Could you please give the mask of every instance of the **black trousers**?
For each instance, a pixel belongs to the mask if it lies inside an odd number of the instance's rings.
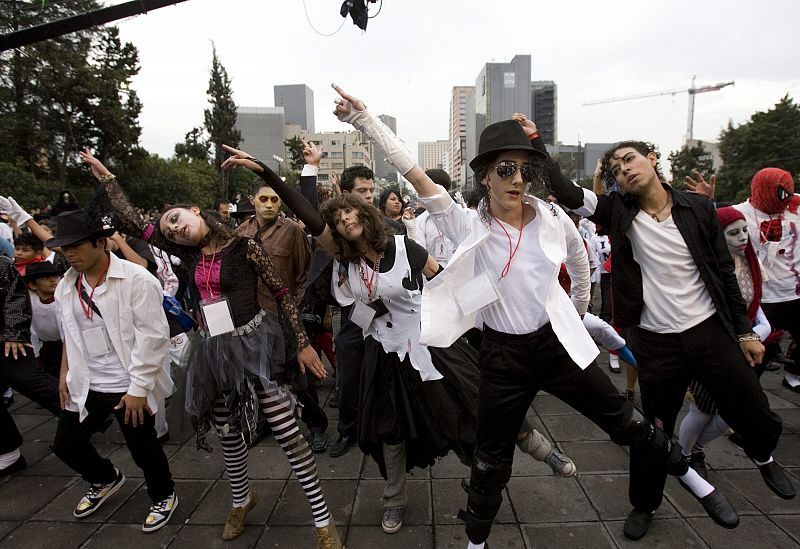
[[[631,406],[594,361],[583,371],[570,357],[548,324],[532,334],[520,335],[504,334],[485,327],[480,357],[480,384],[477,446],[479,451],[502,463],[512,462],[520,426],[535,396],[540,390],[544,390],[573,407],[609,434],[626,426],[631,414]]]
[[[339,394],[339,410],[338,431],[340,436],[347,436],[357,441],[358,410],[359,404],[359,390],[362,364],[364,356],[364,343],[363,332],[357,325],[346,319],[351,308],[343,308],[341,329],[335,340],[335,350],[337,366],[337,386]]]
[[[152,415],[145,413],[145,422],[136,427],[124,423],[124,409],[113,410],[125,393],[102,393],[90,391],[85,405],[89,414],[84,421],[80,422],[78,413],[64,410],[61,414],[54,442],[54,452],[66,464],[81,475],[84,480],[94,484],[105,484],[115,480],[115,470],[111,461],[99,455],[89,439],[100,430],[109,415],[113,413],[119,424],[134,462],[143,470],[149,496],[153,502],[160,501],[170,496],[174,489],[174,485],[166,456],[160,443],[158,443]]]
[[[32,356],[32,350],[27,349],[28,357],[20,356],[15,360],[13,356],[5,357],[0,351],[0,384],[6,385],[47,409],[55,415],[59,415],[61,411],[58,393],[58,380],[35,366]],[[4,405],[0,404],[0,454],[10,452],[22,446],[22,438],[11,415]]]
[[[762,303],[761,306],[773,330],[779,329],[788,331],[796,342],[800,344],[800,299],[777,303]],[[786,372],[796,375],[800,375],[800,351],[797,350],[800,346],[796,346],[795,351],[791,357],[794,363],[783,366]]]
[[[673,434],[677,415],[683,403],[686,390],[690,380],[696,380],[703,384],[717,404],[721,416],[743,439],[745,452],[752,459],[766,461],[776,446],[781,432],[781,419],[769,409],[768,401],[759,384],[755,369],[748,365],[737,343],[733,341],[717,316],[713,316],[698,325],[680,333],[660,334],[637,328],[630,330],[626,337],[629,345],[637,359],[642,402],[645,416],[663,430],[668,437]],[[645,512],[655,511],[661,503],[666,477],[663,467],[648,452],[631,447],[629,498],[634,507]]]
[[[43,342],[38,359],[38,366],[45,371],[58,379],[60,375],[61,362],[63,346],[62,341],[47,341]]]
[[[607,323],[611,323],[612,319],[612,278],[611,273],[602,273],[600,276],[601,304],[601,310],[599,317]]]

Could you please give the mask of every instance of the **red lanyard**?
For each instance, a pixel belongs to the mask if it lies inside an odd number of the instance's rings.
[[[214,264],[215,260],[216,252],[213,252],[210,267],[206,270],[206,260],[204,255],[202,259],[202,270],[201,274],[205,280],[205,284],[207,292],[212,300],[214,296],[210,285],[211,277],[213,273]]]
[[[359,259],[359,265],[360,277],[368,292],[368,299],[372,299],[373,289],[377,289],[377,281],[375,278],[379,270],[380,261],[382,254],[377,254],[376,257],[371,275],[368,279],[365,272],[363,259]],[[375,286],[373,288],[373,281],[375,282]]]
[[[493,215],[493,219],[498,222],[498,224],[507,236],[509,244],[509,258],[502,271],[501,272],[500,279],[501,279],[507,276],[510,269],[511,263],[521,243],[524,224],[524,207],[523,205],[522,217],[519,230],[519,234],[516,246],[512,248],[512,241],[510,235],[503,225],[504,224]]]
[[[84,305],[82,294],[83,292],[79,290],[78,293],[79,303],[80,303],[85,316],[87,320],[92,320],[94,312],[93,303],[93,296],[96,289],[104,280],[110,266],[110,256],[108,262],[104,269],[98,278],[96,283],[89,294],[86,305]],[[78,281],[79,287],[83,289],[83,282],[84,274],[80,273]]]

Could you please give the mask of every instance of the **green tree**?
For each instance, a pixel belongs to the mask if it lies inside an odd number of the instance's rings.
[[[222,147],[223,143],[237,148],[242,139],[241,134],[236,127],[237,109],[233,97],[231,82],[226,70],[219,60],[216,50],[212,42],[212,68],[207,91],[209,107],[204,114],[205,128],[208,134],[213,156],[213,166],[218,170],[225,158],[225,153]],[[219,172],[219,182],[218,191],[220,196],[227,197],[229,180],[227,172]]]
[[[708,178],[713,172],[713,157],[705,148],[701,142],[695,145],[685,145],[679,150],[671,152],[668,157],[671,167],[673,185],[679,188],[682,187],[686,176],[690,175],[696,170],[700,172],[704,177]]]
[[[73,33],[0,54],[0,145],[0,159],[21,167],[41,179],[64,183],[77,163],[76,151],[85,147],[96,148],[110,162],[123,161],[137,144],[140,130],[136,121],[141,107],[138,97],[129,87],[131,78],[138,70],[138,54],[131,44],[122,44],[114,27],[100,27]],[[0,14],[0,32],[12,31],[81,13],[100,6],[92,0],[66,0],[61,2],[15,1],[5,2]]]
[[[284,141],[284,145],[289,153],[290,159],[289,164],[292,170],[301,171],[305,162],[303,155],[303,150],[304,146],[301,138],[297,136],[294,136]]]
[[[209,162],[209,146],[207,138],[202,127],[195,127],[185,135],[184,142],[176,144],[174,149],[176,157],[179,159],[188,161]]]
[[[749,196],[752,176],[760,169],[767,167],[775,167],[784,169],[795,175],[800,171],[800,115],[800,106],[787,94],[770,110],[753,114],[749,121],[736,127],[731,123],[721,133],[719,143],[723,164],[717,175],[716,194],[719,200],[740,201]]]

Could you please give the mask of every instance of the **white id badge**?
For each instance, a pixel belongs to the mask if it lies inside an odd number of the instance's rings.
[[[201,302],[200,306],[205,323],[207,333],[212,337],[230,332],[235,329],[233,322],[228,299],[224,296],[223,298]]]
[[[447,247],[448,245],[445,241],[444,237],[437,237],[434,242],[434,252],[435,250],[434,258],[437,262],[449,259],[447,252],[448,251]]]
[[[111,350],[106,332],[105,327],[101,326],[97,326],[83,331],[83,338],[87,353],[92,357],[100,357],[106,355],[111,352]]]
[[[357,325],[364,331],[366,331],[374,318],[376,314],[376,310],[371,307],[360,300],[356,300],[352,308],[348,319]]]
[[[469,315],[481,310],[494,303],[500,299],[500,294],[497,285],[488,272],[484,272],[466,283],[459,288],[455,298],[458,305],[464,315]]]

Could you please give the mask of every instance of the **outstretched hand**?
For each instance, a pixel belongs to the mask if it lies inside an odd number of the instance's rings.
[[[304,145],[302,153],[305,164],[319,166],[319,164],[323,155],[323,145],[318,145],[312,141],[303,141],[303,145]]]
[[[222,148],[232,155],[221,164],[221,170],[226,170],[234,168],[238,166],[244,167],[258,173],[262,172],[263,168],[259,164],[255,162],[253,157],[248,153],[223,144]]]
[[[511,119],[516,121],[520,123],[527,137],[530,139],[536,134],[538,133],[538,129],[533,121],[528,119],[525,114],[519,113],[514,113],[511,118]]]
[[[102,176],[111,175],[111,172],[103,165],[101,161],[94,157],[92,153],[87,149],[79,152],[79,156],[84,163],[90,166],[93,175],[99,180]]]
[[[341,87],[334,83],[330,84],[340,96],[340,98],[333,99],[336,104],[334,113],[341,122],[351,123],[358,111],[366,111],[366,106],[361,100],[345,92]]]
[[[709,199],[713,199],[715,194],[715,175],[711,175],[708,182],[706,182],[700,171],[694,170],[692,176],[685,176],[685,186],[688,191],[707,196]]]

